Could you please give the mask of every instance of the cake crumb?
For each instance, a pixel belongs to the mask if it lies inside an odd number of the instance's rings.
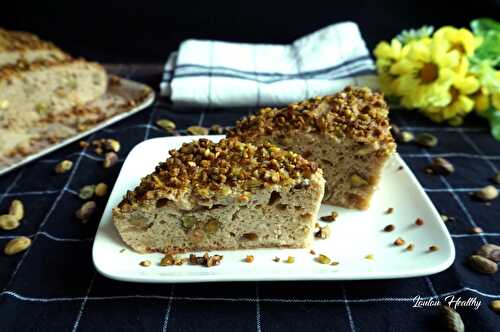
[[[417,226],[421,226],[425,223],[424,222],[421,218],[417,218],[415,222],[415,223]]]
[[[252,263],[254,260],[254,256],[252,255],[247,255],[245,258],[245,262],[250,263]]]
[[[312,248],[310,251],[311,256],[312,255],[316,255],[316,253]]]
[[[394,212],[394,208],[393,207],[389,207],[385,212],[385,214],[392,214]]]
[[[408,244],[408,245],[405,250],[408,251],[413,251],[414,247],[414,244]]]

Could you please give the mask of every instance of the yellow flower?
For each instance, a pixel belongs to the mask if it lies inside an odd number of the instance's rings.
[[[474,76],[460,76],[456,75],[454,79],[453,83],[449,90],[451,100],[448,105],[440,107],[429,107],[423,110],[423,113],[436,122],[448,121],[452,125],[458,126],[463,123],[463,119],[474,107],[474,101],[471,95],[475,93],[480,87],[479,82]]]
[[[399,60],[401,55],[402,48],[402,44],[396,39],[392,39],[391,43],[389,44],[388,42],[384,41],[380,42],[376,47],[374,50],[374,54],[377,58],[378,59],[389,59],[395,61]]]
[[[456,50],[468,57],[472,56],[476,48],[481,44],[482,40],[480,37],[475,37],[472,32],[464,28],[458,29],[454,27],[448,26],[444,26],[435,32],[433,37],[440,41],[440,43],[445,43],[449,51],[452,50]]]
[[[376,58],[376,63],[377,71],[379,75],[379,79],[381,86],[383,92],[388,95],[392,95],[396,94],[396,89],[394,86],[394,82],[395,76],[390,73],[390,69],[392,65],[400,59],[403,54],[403,48],[401,44],[398,39],[393,39],[390,44],[385,41],[380,42],[376,47],[374,51],[374,54]]]
[[[422,108],[446,106],[451,102],[451,96],[449,91],[455,76],[455,70],[460,62],[460,53],[455,50],[448,52],[447,45],[441,43],[435,39],[430,40],[426,39],[413,42],[409,44],[407,54],[391,67],[390,72],[393,75],[400,76],[395,79],[398,89],[398,93],[401,97],[401,104],[407,108]]]
[[[488,89],[483,86],[475,93],[474,98],[474,109],[478,112],[483,112],[487,110],[490,106],[489,93]]]

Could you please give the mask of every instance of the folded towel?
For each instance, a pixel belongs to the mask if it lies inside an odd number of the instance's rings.
[[[329,26],[299,39],[288,45],[256,44],[235,43],[209,40],[187,40],[181,43],[179,51],[171,54],[165,66],[160,95],[170,97],[176,106],[222,107],[249,106],[272,106],[288,104],[315,96],[331,94],[338,91],[347,85],[360,85],[377,88],[378,84],[375,74],[374,65],[357,25],[350,21]]]

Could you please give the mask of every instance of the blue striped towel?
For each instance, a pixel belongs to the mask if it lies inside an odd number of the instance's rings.
[[[357,25],[351,21],[329,26],[299,39],[288,45],[229,43],[220,41],[190,39],[182,42],[178,51],[171,54],[165,66],[161,87],[161,95],[171,98],[174,104],[180,106],[219,107],[254,106],[274,106],[287,104],[315,96],[331,94],[338,91],[347,85],[362,85],[377,89],[378,85],[374,64]]]

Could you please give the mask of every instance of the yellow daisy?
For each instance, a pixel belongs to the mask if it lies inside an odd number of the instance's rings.
[[[471,96],[480,88],[479,80],[472,76],[460,76],[456,75],[454,79],[453,84],[450,88],[449,92],[451,99],[450,103],[448,105],[441,107],[429,107],[423,110],[423,113],[436,122],[448,121],[452,125],[461,125],[464,117],[474,108],[475,103]]]
[[[489,90],[485,87],[481,86],[479,90],[474,94],[474,109],[478,112],[480,113],[486,111],[490,106]]]
[[[455,74],[454,69],[460,64],[460,52],[453,50],[448,52],[447,46],[434,39],[430,40],[426,39],[413,42],[409,45],[408,53],[390,68],[390,74],[400,76],[396,79],[402,105],[407,108],[423,108],[445,106],[449,104],[451,100],[450,90]]]
[[[468,57],[472,56],[476,48],[481,44],[482,40],[480,37],[475,37],[472,32],[464,28],[457,29],[457,28],[450,26],[444,26],[435,32],[433,37],[441,42],[447,44],[448,51],[452,50],[456,50]]]
[[[384,41],[380,42],[376,47],[374,50],[374,53],[378,60],[379,59],[387,59],[395,61],[399,60],[401,56],[401,52],[403,48],[401,43],[396,39],[392,39],[390,45],[388,42]]]

